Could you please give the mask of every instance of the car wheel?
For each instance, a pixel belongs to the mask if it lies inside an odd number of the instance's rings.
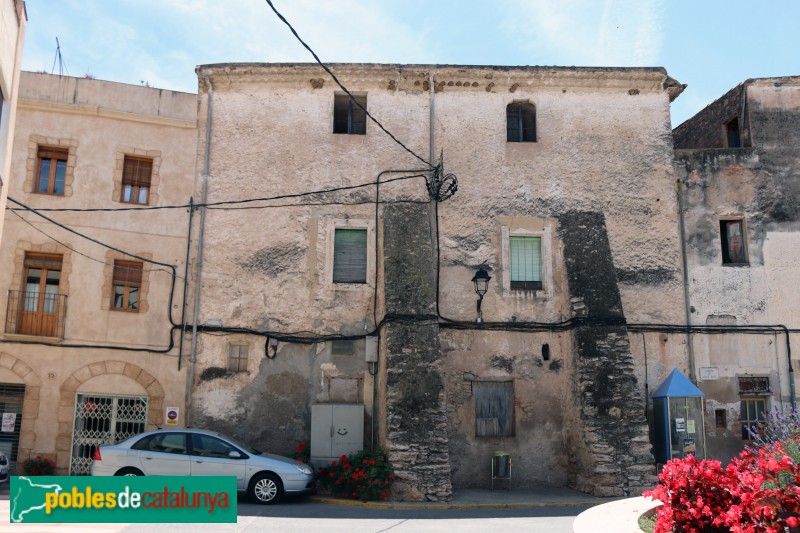
[[[270,473],[259,473],[251,481],[249,488],[249,495],[252,500],[260,504],[272,504],[276,502],[281,498],[283,491],[282,483],[280,479],[277,475]]]
[[[144,476],[144,474],[139,470],[135,468],[124,468],[115,473],[115,476]]]

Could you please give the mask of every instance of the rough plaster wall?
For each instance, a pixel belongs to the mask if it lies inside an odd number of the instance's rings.
[[[444,331],[442,345],[448,415],[450,461],[454,486],[488,488],[491,480],[491,458],[495,451],[502,450],[510,454],[513,465],[511,489],[536,485],[563,486],[567,483],[568,454],[564,438],[566,404],[573,398],[569,391],[572,357],[569,334],[542,333],[534,335],[521,333]],[[514,409],[515,431],[513,436],[500,438],[476,437],[475,406],[472,388],[473,380],[508,380],[514,383]],[[550,344],[550,358],[546,362],[542,357],[541,348],[544,343]]]

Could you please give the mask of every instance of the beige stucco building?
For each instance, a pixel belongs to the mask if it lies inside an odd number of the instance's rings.
[[[158,209],[164,206],[187,205],[192,194],[196,153],[196,95],[90,79],[22,72],[16,130],[8,187],[10,199],[0,249],[0,321],[5,325],[0,344],[0,382],[5,407],[0,446],[17,463],[37,454],[54,459],[59,473],[86,473],[94,445],[165,424],[165,407],[178,407],[180,424],[184,421],[185,367],[179,368],[180,332],[189,221],[189,209]]]
[[[645,415],[645,392],[634,365],[644,358],[644,343],[659,344],[658,332],[630,332],[625,323],[681,323],[684,310],[669,104],[683,89],[660,68],[461,67],[428,65],[333,65],[334,71],[358,102],[351,101],[318,66],[298,64],[227,64],[200,66],[198,171],[206,178],[195,191],[217,205],[205,213],[196,357],[192,403],[193,423],[228,432],[281,453],[310,438],[315,454],[313,404],[364,405],[364,443],[386,449],[398,472],[397,498],[447,500],[452,487],[489,486],[494,451],[512,454],[514,486],[567,485],[600,495],[633,494],[652,483],[655,471]],[[686,360],[685,336],[675,335],[661,345],[666,358]],[[490,276],[478,324],[473,278],[481,268]],[[401,147],[364,115],[359,103],[405,145]],[[380,336],[376,365],[367,361],[374,355],[365,336]]]
[[[1,0],[0,5],[0,214],[4,211],[7,196],[11,162],[10,156],[13,145],[21,61],[27,18],[25,3],[21,0]],[[0,216],[0,238],[2,237],[3,217]]]

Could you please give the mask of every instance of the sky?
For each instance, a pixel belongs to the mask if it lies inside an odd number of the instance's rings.
[[[495,65],[624,66],[660,66],[681,83],[689,85],[686,90],[672,105],[672,125],[676,126],[747,78],[800,75],[800,0],[448,0],[272,0],[275,5],[324,62]],[[26,0],[28,21],[23,61],[24,70],[54,72],[196,93],[195,65],[243,62],[314,62],[311,56],[277,18],[264,0]],[[56,37],[60,44],[62,63],[56,62]]]

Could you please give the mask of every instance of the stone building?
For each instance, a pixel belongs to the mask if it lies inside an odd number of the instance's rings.
[[[186,373],[177,356],[183,345],[175,328],[180,326],[189,221],[188,209],[156,209],[161,206],[187,204],[192,194],[196,153],[196,95],[96,80],[23,72],[20,83],[15,141],[7,187],[10,196],[0,252],[0,320],[4,327],[0,343],[0,405],[3,411],[0,448],[16,462],[38,454],[55,460],[58,474],[85,474],[94,446],[165,424],[165,406],[177,407],[183,424]]]
[[[25,30],[27,22],[25,3],[21,0],[1,0],[0,5],[0,215],[4,212],[8,191],[8,183],[10,172],[11,159],[9,155],[13,144],[19,81]],[[3,217],[0,216],[0,239],[2,237]]]
[[[709,455],[724,460],[738,453],[746,440],[745,426],[752,425],[763,411],[789,408],[797,398],[793,370],[798,367],[796,342],[800,324],[796,307],[800,297],[797,269],[800,254],[800,76],[746,80],[674,130],[676,176],[679,181],[685,228],[689,286],[688,315],[697,332],[692,337],[694,363],[683,363],[705,395],[705,416]]]
[[[316,64],[221,64],[199,66],[198,178],[194,196],[208,198],[197,234],[197,334],[192,349],[190,423],[228,432],[282,454],[314,435],[313,405],[363,405],[364,445],[386,448],[397,470],[396,497],[412,500],[447,500],[452,487],[489,486],[493,453],[501,449],[513,457],[513,486],[568,486],[599,495],[634,494],[653,483],[655,470],[645,415],[646,393],[640,379],[647,346],[657,346],[665,362],[687,361],[686,336],[631,329],[625,324],[683,324],[684,304],[669,104],[683,89],[660,68],[587,68],[345,64],[332,68],[354,97],[352,101]],[[478,314],[473,280],[482,270],[491,277]],[[362,106],[403,144],[396,143],[362,112]],[[654,381],[667,376],[667,364],[647,376]],[[373,364],[370,338],[378,336],[378,358]]]

